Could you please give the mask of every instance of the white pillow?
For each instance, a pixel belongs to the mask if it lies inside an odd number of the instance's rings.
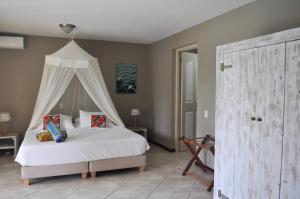
[[[72,121],[72,117],[65,115],[60,115],[60,127],[62,130],[73,129],[74,129],[74,127]]]
[[[80,114],[79,125],[82,129],[83,128],[91,127],[91,115],[100,115],[103,113],[101,112],[88,112],[80,110],[80,111],[79,115]]]

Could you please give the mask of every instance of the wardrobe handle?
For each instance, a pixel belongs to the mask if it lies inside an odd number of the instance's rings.
[[[251,117],[251,121],[255,121],[257,119],[255,117]]]
[[[257,118],[257,121],[260,122],[262,121],[262,118]]]

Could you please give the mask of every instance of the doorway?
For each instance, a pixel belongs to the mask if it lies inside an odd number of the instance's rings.
[[[195,138],[197,130],[197,98],[198,66],[198,44],[192,44],[181,48],[176,49],[176,76],[175,109],[175,145],[176,151],[186,151],[186,148],[180,140],[186,137]]]

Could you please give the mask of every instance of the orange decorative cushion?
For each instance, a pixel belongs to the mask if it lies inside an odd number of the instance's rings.
[[[91,127],[94,128],[106,128],[107,123],[106,121],[106,117],[107,119],[106,115],[102,115],[92,114],[91,117]]]
[[[57,115],[45,115],[43,118],[43,129],[46,130],[47,128],[48,123],[51,121],[59,128],[60,128],[60,116],[59,114]]]

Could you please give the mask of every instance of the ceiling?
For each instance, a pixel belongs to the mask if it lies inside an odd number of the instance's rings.
[[[238,7],[253,1],[254,0],[0,0],[0,32],[5,33],[12,33],[47,36],[66,37],[57,25],[60,23],[74,23],[77,27],[73,33],[76,38],[128,42],[148,44],[167,37]]]

